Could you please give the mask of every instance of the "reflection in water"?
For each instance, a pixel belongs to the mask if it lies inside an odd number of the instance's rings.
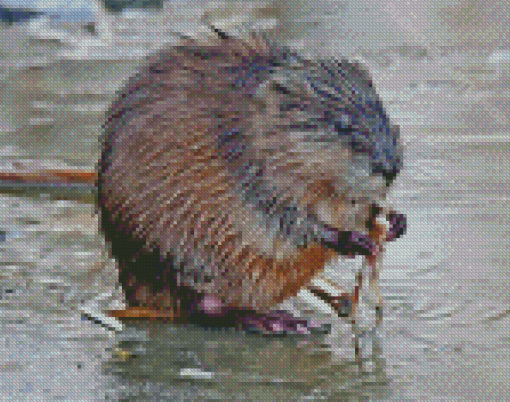
[[[209,398],[223,400],[303,400],[320,397],[330,400],[340,400],[351,397],[384,399],[388,396],[387,379],[384,373],[384,360],[378,353],[382,351],[376,342],[376,354],[371,360],[371,370],[363,372],[361,376],[359,366],[352,360],[338,358],[337,353],[323,336],[303,337],[304,336],[270,338],[246,334],[233,330],[213,330],[195,326],[181,326],[152,324],[134,326],[128,326],[124,332],[117,337],[117,348],[111,360],[105,364],[105,371],[118,379],[111,386],[117,390],[122,383],[124,389],[121,394],[140,397],[175,395],[178,399],[188,393],[196,396],[197,389],[203,391],[207,388]]]

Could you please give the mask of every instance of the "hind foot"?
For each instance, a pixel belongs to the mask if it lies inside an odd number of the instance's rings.
[[[306,320],[302,318],[297,318],[283,311],[271,311],[270,313],[262,315],[254,314],[241,318],[240,323],[242,328],[249,332],[260,333],[266,335],[276,335],[299,334],[303,335],[314,334],[326,334],[330,332],[330,325],[312,320]]]
[[[330,329],[327,324],[317,322],[313,320],[306,320],[302,318],[297,318],[284,311],[271,311],[265,314],[258,313],[252,310],[237,309],[225,307],[219,299],[211,295],[205,295],[197,305],[192,313],[197,319],[198,322],[208,325],[220,327],[225,326],[234,326],[251,333],[258,333],[266,335],[302,334],[321,333],[327,333]]]

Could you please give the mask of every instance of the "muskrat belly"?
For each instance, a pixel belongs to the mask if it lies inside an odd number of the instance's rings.
[[[295,249],[295,254],[282,259],[266,256],[256,250],[250,250],[246,248],[241,252],[236,254],[232,259],[218,268],[218,273],[207,282],[192,282],[184,275],[180,276],[180,286],[191,287],[199,294],[215,296],[225,308],[253,310],[259,312],[266,312],[279,303],[292,296],[296,295],[302,287],[307,285],[316,274],[323,269],[327,261],[334,257],[335,252],[328,248],[316,245]]]

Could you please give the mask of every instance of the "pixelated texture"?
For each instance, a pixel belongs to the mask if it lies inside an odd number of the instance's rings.
[[[434,2],[303,0],[236,3],[228,6],[188,0],[84,1],[3,0],[0,11],[0,400],[478,400],[508,400],[510,375],[508,267],[508,196],[510,169],[508,153],[509,15],[507,1]],[[97,205],[95,181],[101,175]],[[147,13],[137,7],[153,6]]]
[[[377,255],[386,237],[393,240],[405,231],[405,219],[401,214],[391,213],[389,235],[374,221],[382,210],[380,204],[403,164],[403,154],[398,127],[391,124],[368,74],[360,65],[346,61],[307,59],[253,31],[247,39],[233,37],[215,29],[206,38],[185,40],[152,56],[138,74],[131,78],[111,108],[105,126],[105,136],[98,183],[102,227],[120,266],[120,279],[131,307],[139,308],[185,310],[200,318],[213,317],[218,325],[232,315],[243,320],[245,325],[282,333],[297,327],[286,314],[265,318],[271,307],[297,294],[336,255]],[[245,318],[247,312],[258,313]]]

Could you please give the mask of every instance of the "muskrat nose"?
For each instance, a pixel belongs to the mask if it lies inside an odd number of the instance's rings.
[[[371,170],[374,175],[381,174],[389,187],[402,168],[403,154],[402,148],[400,144],[400,135],[398,126],[391,125],[381,106],[377,105],[378,109],[369,114],[366,109],[362,108],[363,112],[358,114],[352,113],[349,117],[344,115],[342,119],[335,121],[335,128],[341,140],[345,143],[349,144],[350,148],[358,154],[363,154],[369,157]],[[372,117],[377,114],[378,118]],[[367,114],[371,118],[366,118]]]
[[[381,164],[374,163],[372,168],[372,172],[375,174],[381,174],[386,182],[386,186],[388,187],[392,184],[399,172],[399,168],[395,165],[391,166],[385,166]]]
[[[402,150],[394,146],[386,147],[378,153],[378,146],[374,146],[375,150],[370,155],[371,159],[370,161],[373,174],[381,174],[386,182],[386,185],[389,187],[395,179],[402,168]]]
[[[386,182],[387,187],[389,187],[392,183],[396,177],[398,173],[395,169],[394,171],[390,172],[386,171],[387,172],[383,172],[383,176]]]
[[[383,117],[375,124],[370,128],[371,136],[369,137],[372,146],[369,148],[369,152],[371,160],[372,170],[374,174],[382,174],[386,182],[387,186],[390,186],[402,168],[403,154],[399,139],[400,135],[398,126],[391,125],[386,117]]]
[[[384,132],[373,130],[359,130],[350,128],[340,130],[337,128],[342,140],[348,143],[351,149],[358,155],[364,155],[368,157],[370,161],[370,169],[374,175],[382,174],[387,186],[390,186],[402,168],[402,163],[403,157],[397,134],[390,134],[390,130]]]

